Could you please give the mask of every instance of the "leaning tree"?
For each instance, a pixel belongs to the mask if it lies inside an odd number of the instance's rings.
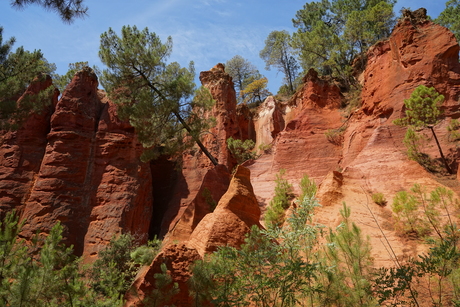
[[[436,142],[439,152],[447,171],[451,174],[452,171],[446,159],[434,130],[434,126],[440,122],[440,118],[442,111],[440,107],[444,100],[444,96],[437,92],[434,87],[427,87],[423,85],[419,85],[412,93],[409,99],[404,99],[405,111],[406,117],[395,120],[394,123],[401,126],[408,126],[414,130],[420,130],[424,128],[429,128]]]
[[[154,159],[160,155],[177,153],[189,146],[196,143],[213,164],[217,165],[217,161],[208,151],[200,140],[200,134],[209,127],[210,121],[205,117],[203,112],[211,106],[213,101],[209,92],[203,88],[196,90],[194,79],[195,74],[192,61],[189,68],[183,68],[176,62],[167,64],[166,62],[172,51],[172,40],[170,36],[164,44],[157,35],[146,28],[141,31],[134,26],[123,26],[120,38],[111,28],[102,34],[99,55],[102,62],[109,67],[102,72],[101,82],[112,100],[119,104],[119,112],[120,116],[128,119],[137,132],[139,140],[145,148],[142,158],[144,160]]]

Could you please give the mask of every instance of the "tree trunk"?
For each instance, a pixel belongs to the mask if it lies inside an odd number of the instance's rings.
[[[191,129],[178,112],[174,112],[175,117],[176,116],[183,126],[189,133],[200,148],[203,152],[210,160],[216,167],[218,164],[218,162],[216,158],[211,155],[211,154],[206,148],[201,141],[197,138],[191,133]]]
[[[191,129],[190,127],[185,121],[180,114],[179,111],[173,111],[173,113],[181,123],[190,135],[200,148],[210,160],[213,164],[215,166],[219,165],[217,159],[213,157],[200,140],[191,133]],[[160,97],[161,99],[166,100],[166,98],[161,91],[158,90],[148,79],[140,70],[137,70],[141,75],[147,83],[149,87],[155,91]]]
[[[449,174],[452,174],[452,171],[450,167],[447,162],[446,158],[445,158],[438,140],[436,135],[432,126],[429,126],[429,128],[431,131],[435,140],[440,154],[446,168]]]

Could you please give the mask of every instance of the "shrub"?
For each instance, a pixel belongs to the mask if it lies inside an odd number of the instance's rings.
[[[299,185],[301,191],[301,195],[299,196],[299,200],[302,201],[306,197],[311,198],[315,197],[317,189],[317,187],[314,181],[310,179],[308,175],[304,175],[301,180],[301,181]]]
[[[277,227],[281,226],[284,222],[284,211],[290,206],[290,201],[293,197],[293,186],[285,179],[283,177],[286,171],[285,169],[281,169],[279,173],[276,175],[275,184],[276,182],[275,190],[275,194],[273,199],[272,199],[265,215],[265,223],[267,227]]]
[[[130,286],[137,272],[137,269],[135,265],[131,260],[131,253],[135,250],[136,246],[134,238],[131,234],[122,234],[117,237],[113,237],[106,249],[99,252],[99,257],[93,264],[93,265],[89,271],[89,275],[91,286],[96,292],[103,296],[117,297],[122,298]]]
[[[254,159],[256,159],[256,154],[252,151],[255,145],[254,141],[250,140],[250,139],[243,141],[238,139],[234,139],[231,137],[227,139],[227,146],[230,151],[237,161],[238,164],[241,164],[247,160]]]
[[[131,259],[135,264],[144,265],[150,265],[156,256],[159,252],[161,248],[161,240],[160,240],[155,237],[153,240],[149,240],[147,245],[142,245],[134,249],[130,254]]]
[[[212,196],[211,191],[208,189],[210,188],[205,187],[203,190],[202,195],[205,201],[208,205],[209,206],[209,210],[212,212],[214,211],[218,203],[216,202]]]
[[[345,131],[345,126],[341,126],[340,128],[334,129],[328,129],[325,133],[325,135],[328,141],[333,144],[336,145],[341,145],[343,141],[343,135]]]
[[[442,115],[442,111],[441,106],[444,100],[444,96],[438,93],[435,88],[422,85],[419,85],[412,93],[409,99],[404,100],[405,110],[405,117],[394,120],[393,123],[397,125],[409,127],[413,135],[410,137],[414,140],[418,140],[415,136],[415,130],[418,131],[425,128],[431,129],[432,135],[436,142],[440,156],[448,173],[452,174],[452,170],[444,155],[433,127],[438,124]],[[409,137],[407,133],[405,137]],[[408,153],[410,158],[411,153]]]
[[[452,119],[450,123],[447,128],[448,132],[448,140],[452,142],[454,142],[460,140],[460,132],[458,131],[460,127],[460,122],[456,119]]]
[[[264,153],[268,153],[270,152],[272,148],[272,144],[265,144],[263,143],[259,145],[259,150]]]
[[[411,194],[406,191],[399,191],[395,196],[393,200],[392,209],[395,215],[397,222],[397,228],[404,233],[408,234],[412,234],[418,237],[424,236],[430,231],[428,226],[418,213],[419,204],[415,195]]]
[[[372,198],[373,202],[380,206],[385,206],[387,203],[387,201],[383,193],[374,193],[373,195],[372,193]]]

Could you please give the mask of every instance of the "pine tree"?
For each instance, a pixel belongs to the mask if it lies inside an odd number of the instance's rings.
[[[459,19],[460,11],[460,0],[450,0],[445,3],[446,7],[434,21],[439,24],[448,28],[454,33],[458,41],[460,38],[460,17]]]
[[[22,9],[31,4],[36,4],[42,6],[45,10],[55,11],[61,18],[63,22],[68,23],[72,23],[75,18],[82,18],[87,15],[88,8],[83,5],[83,0],[21,0],[14,0],[10,2],[14,8]]]
[[[246,93],[243,92],[248,85],[255,80],[262,78],[262,76],[254,65],[240,55],[236,55],[225,63],[225,71],[231,76],[234,83],[237,94],[237,99],[239,103],[243,102],[245,101]]]
[[[298,67],[297,61],[294,56],[294,51],[291,45],[291,35],[287,31],[283,30],[284,31],[272,31],[265,41],[265,47],[260,52],[260,57],[265,61],[267,71],[272,66],[276,67],[281,72],[285,75],[285,81],[289,89],[291,94],[294,93],[294,82],[297,76]]]
[[[40,50],[30,52],[21,47],[17,48],[13,53],[12,49],[15,42],[14,36],[3,43],[3,28],[0,26],[0,130],[17,129],[31,111],[39,112],[43,110],[44,106],[50,104],[54,88],[50,87],[45,91],[38,94],[25,97],[18,106],[17,101],[32,82],[41,81],[55,70],[55,65],[47,62]]]
[[[109,97],[120,105],[120,115],[128,118],[137,131],[140,142],[148,149],[143,156],[144,160],[155,158],[162,154],[173,154],[195,142],[215,166],[218,161],[212,156],[199,139],[200,135],[207,127],[209,123],[203,116],[203,110],[210,107],[213,102],[211,96],[202,88],[196,96],[201,99],[191,99],[195,90],[193,61],[188,68],[183,68],[175,62],[169,64],[165,63],[172,50],[172,40],[170,36],[164,44],[157,35],[146,28],[140,32],[136,27],[123,26],[120,37],[111,29],[101,35],[101,42],[99,54],[101,60],[108,68],[103,71],[102,84],[109,93]]]
[[[405,111],[406,117],[395,120],[394,123],[401,126],[407,126],[411,127],[415,130],[419,130],[425,128],[429,128],[435,140],[442,160],[448,172],[453,173],[443,153],[437,137],[433,128],[440,122],[440,118],[442,114],[441,106],[444,100],[444,96],[438,93],[434,87],[427,87],[423,85],[419,85],[412,93],[409,99],[404,99]]]

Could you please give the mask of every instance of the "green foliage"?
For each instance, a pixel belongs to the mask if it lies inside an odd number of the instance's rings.
[[[22,241],[17,241],[23,222],[19,224],[19,219],[14,210],[7,213],[0,223],[0,306],[5,306],[13,300],[17,300],[16,295],[21,294],[14,291],[15,286],[20,289],[22,285],[27,288],[27,284],[21,285],[14,281],[15,278],[24,274],[23,271],[27,268],[22,265],[27,255],[27,250]]]
[[[202,195],[206,203],[208,204],[209,208],[210,211],[213,212],[217,206],[218,203],[215,201],[209,188],[205,187],[203,190]]]
[[[297,76],[299,67],[295,58],[293,55],[293,49],[291,46],[291,35],[285,30],[281,31],[273,31],[270,33],[265,41],[265,47],[260,52],[260,57],[265,61],[267,71],[272,66],[276,67],[281,72],[285,75],[285,82],[289,89],[290,94],[294,93],[294,82]]]
[[[281,227],[273,227],[262,231],[254,225],[240,249],[227,246],[221,247],[218,251],[195,263],[192,269],[193,275],[189,281],[190,294],[196,306],[202,306],[210,302],[217,306],[369,306],[423,306],[427,304],[435,306],[457,306],[460,300],[460,252],[459,247],[460,231],[455,224],[451,211],[459,208],[452,191],[440,187],[427,194],[425,188],[415,184],[410,193],[399,194],[399,203],[409,218],[418,216],[426,223],[427,233],[436,233],[436,237],[426,240],[430,248],[416,259],[410,258],[404,263],[395,258],[396,266],[374,269],[369,240],[351,220],[351,209],[344,204],[341,213],[342,221],[338,227],[329,230],[326,241],[322,240],[323,226],[313,224],[314,211],[319,205],[313,195],[317,187],[305,176],[302,185],[308,191],[292,210],[287,222]],[[426,300],[421,305],[418,296],[422,291]]]
[[[293,196],[293,186],[285,179],[283,177],[286,171],[285,169],[281,169],[276,176],[275,182],[276,184],[275,189],[275,193],[274,197],[271,201],[269,206],[265,214],[265,224],[268,228],[273,227],[280,227],[284,222],[285,210],[289,208],[291,200]]]
[[[381,306],[412,306],[416,301],[418,293],[411,288],[411,284],[416,282],[414,281],[418,275],[417,268],[409,264],[391,268],[381,267],[375,274],[373,281],[373,289],[378,299],[378,304]],[[406,297],[406,292],[411,292],[411,296]]]
[[[317,187],[314,181],[310,179],[308,175],[305,174],[302,178],[299,185],[301,192],[300,196],[298,198],[301,202],[304,198],[308,198],[311,199],[315,197],[317,191]]]
[[[386,198],[385,198],[384,194],[379,192],[380,193],[376,193],[372,194],[372,198],[373,202],[380,206],[385,206],[387,202]]]
[[[279,88],[275,98],[278,100],[285,100],[289,99],[289,98],[292,94],[291,90],[290,90],[288,85],[286,84],[282,84]]]
[[[293,23],[298,30],[293,36],[292,44],[299,54],[302,68],[306,71],[313,68],[322,73],[337,77],[349,86],[354,84],[351,65],[358,55],[364,63],[364,55],[368,48],[378,41],[389,36],[395,21],[393,12],[394,0],[365,0],[361,1],[345,0],[322,0],[305,3],[304,8],[296,13]]]
[[[268,153],[270,152],[272,148],[272,144],[269,144],[261,143],[258,148],[261,152]]]
[[[227,139],[227,146],[230,151],[237,161],[238,164],[241,164],[246,161],[251,159],[255,159],[257,158],[256,154],[252,150],[254,149],[255,143],[250,139],[245,140],[244,143],[242,140],[230,138]]]
[[[460,18],[459,20],[460,12],[460,2],[457,0],[450,0],[445,3],[446,7],[434,21],[439,24],[448,28],[453,32],[458,40],[460,39]]]
[[[325,133],[325,135],[328,141],[331,143],[335,145],[341,145],[343,141],[343,135],[346,129],[346,127],[344,126],[342,126],[336,129],[328,129]]]
[[[407,149],[407,154],[410,159],[416,161],[422,165],[426,164],[427,155],[422,152],[421,149],[423,143],[426,139],[424,135],[416,133],[416,131],[410,127],[409,127],[406,132],[403,142]]]
[[[417,143],[421,140],[415,135],[415,131],[425,128],[429,128],[436,142],[441,158],[444,163],[446,169],[449,173],[453,173],[445,158],[438,140],[433,128],[436,125],[440,122],[440,117],[442,113],[440,108],[444,100],[444,96],[440,94],[432,87],[427,87],[423,85],[419,85],[412,93],[410,98],[404,100],[405,110],[405,117],[393,121],[396,125],[407,126],[414,131],[408,131],[406,134],[405,143],[408,148],[409,157],[421,163],[421,156],[417,148]]]
[[[71,23],[77,18],[82,18],[87,15],[88,7],[83,5],[83,0],[49,0],[45,1],[41,0],[14,0],[10,2],[12,6],[18,9],[23,9],[27,6],[31,4],[36,4],[41,6],[47,10],[56,12],[60,17],[64,23]]]
[[[147,262],[146,258],[153,259],[160,247],[160,241],[155,239],[149,242],[148,246],[134,250],[133,236],[127,235],[121,235],[118,239],[114,238],[106,249],[100,252],[98,261],[88,267],[80,265],[80,259],[73,254],[73,246],[67,247],[62,242],[63,226],[58,222],[46,236],[37,234],[28,243],[18,237],[24,222],[20,222],[17,214],[13,211],[6,214],[0,222],[0,306],[40,307],[44,306],[53,307],[69,306],[74,307],[78,306],[111,307],[123,305],[123,297],[137,271],[136,267],[130,256],[130,252],[137,262]]]
[[[393,211],[396,215],[398,226],[401,230],[407,233],[411,233],[417,235],[418,237],[427,235],[434,231],[439,238],[443,239],[442,233],[444,227],[455,228],[455,224],[450,214],[450,210],[459,208],[458,200],[454,198],[453,192],[443,187],[439,187],[435,189],[428,195],[424,187],[415,183],[410,192],[402,191],[397,193],[394,198],[392,207]],[[447,216],[447,223],[443,226],[441,215]],[[423,216],[418,213],[423,211]]]
[[[416,195],[409,193],[406,191],[399,191],[395,196],[393,200],[392,209],[395,214],[395,216],[397,223],[397,229],[398,229],[405,233],[414,235],[418,237],[421,237],[428,234],[429,230],[429,226],[424,219],[422,219],[418,213],[419,207],[419,203]]]
[[[310,183],[306,185],[311,187],[305,197],[292,210],[286,224],[281,228],[274,227],[267,230],[261,230],[254,226],[239,250],[232,247],[222,247],[203,261],[197,262],[193,268],[193,275],[191,279],[193,286],[192,296],[198,305],[209,300],[217,306],[309,306],[377,306],[372,291],[372,260],[370,256],[370,247],[368,239],[364,238],[356,225],[350,222],[350,210],[345,206],[342,212],[343,221],[336,231],[330,230],[327,244],[321,245],[323,226],[313,224],[314,209],[320,205],[312,195],[315,190]]]
[[[18,129],[22,122],[29,116],[30,112],[41,112],[45,106],[51,104],[51,99],[54,89],[51,87],[47,90],[35,95],[30,95],[23,98],[20,104],[16,104],[17,101],[32,82],[41,81],[46,78],[46,74],[51,74],[55,69],[54,65],[47,62],[40,50],[36,50],[32,52],[27,51],[22,47],[17,48],[13,53],[12,48],[15,42],[14,37],[3,43],[3,28],[0,26],[0,130]]]
[[[315,199],[306,197],[292,212],[288,225],[284,228],[275,228],[265,231],[253,226],[240,250],[230,247],[223,247],[203,261],[195,263],[191,280],[192,288],[192,296],[198,304],[209,300],[217,306],[240,306],[248,304],[255,306],[296,306],[321,290],[314,283],[316,276],[317,264],[312,257],[321,232],[321,226],[311,225],[314,208],[319,206]]]
[[[58,222],[45,238],[37,234],[32,240],[31,244],[26,244],[25,240],[17,238],[24,222],[20,222],[14,211],[6,214],[1,224],[0,231],[0,259],[1,263],[0,274],[0,306],[15,306],[32,307],[51,306],[88,306],[92,293],[87,284],[79,267],[79,261],[73,254],[73,246],[67,247],[61,243],[63,227]],[[111,300],[111,306],[115,306]]]
[[[164,305],[167,303],[179,292],[179,287],[177,283],[173,283],[172,277],[168,272],[166,264],[162,263],[160,267],[162,272],[154,274],[155,284],[155,288],[152,289],[150,293],[142,302],[145,306],[158,307],[165,307],[169,306],[173,307],[175,305]]]
[[[158,239],[156,237],[152,240],[149,240],[147,245],[142,245],[137,247],[130,253],[130,257],[132,261],[134,264],[144,265],[150,265],[156,256],[159,252],[160,251],[162,242]]]
[[[325,289],[324,298],[330,303],[335,306],[376,306],[376,301],[373,296],[371,283],[372,269],[372,259],[370,255],[370,247],[369,238],[364,238],[358,226],[350,221],[351,209],[344,203],[343,208],[340,212],[342,217],[342,223],[337,227],[335,232],[330,230],[327,240],[328,244],[325,247],[325,259],[329,259],[323,264],[327,271],[326,279],[324,281]]]
[[[134,237],[129,234],[123,234],[113,238],[107,248],[99,252],[98,259],[94,262],[89,275],[91,287],[102,296],[113,297],[119,299],[123,297],[134,279],[137,272],[137,269],[131,259],[131,253],[135,251],[135,244]]]
[[[440,108],[444,100],[444,96],[438,93],[434,87],[427,87],[423,85],[419,85],[412,93],[409,99],[404,99],[405,111],[405,117],[394,121],[395,124],[402,126],[412,126],[415,130],[434,126],[439,123],[442,114]]]
[[[448,132],[448,140],[452,142],[454,142],[460,140],[460,131],[458,131],[460,127],[460,122],[456,119],[452,119],[450,123],[447,128]]]
[[[428,295],[429,303],[433,306],[458,306],[460,296],[458,291],[460,287],[459,270],[460,257],[459,244],[460,232],[452,218],[452,210],[458,210],[458,202],[454,197],[453,192],[443,187],[439,187],[432,191],[428,197],[424,187],[415,184],[411,191],[412,202],[420,208],[421,215],[420,219],[424,220],[427,227],[427,232],[436,234],[435,237],[429,237],[426,241],[430,247],[427,252],[419,255],[417,259],[411,258],[404,264],[398,263],[398,267],[382,269],[378,272],[374,281],[374,288],[379,298],[379,304],[392,302],[391,306],[409,305],[416,302],[417,296],[421,289]]]
[[[201,149],[216,166],[217,162],[210,154],[199,139],[201,133],[207,129],[210,122],[203,114],[204,110],[210,108],[214,102],[202,87],[195,96],[206,100],[192,98],[195,92],[194,73],[193,61],[188,68],[183,68],[175,62],[169,64],[165,63],[172,50],[172,40],[170,36],[164,44],[157,35],[146,28],[140,32],[136,27],[123,26],[120,37],[111,29],[101,35],[101,42],[99,54],[101,60],[108,68],[103,71],[101,81],[110,98],[120,105],[120,116],[128,118],[132,126],[136,129],[139,140],[146,149],[143,156],[143,160],[153,159],[162,154],[169,155],[174,155],[195,143],[199,145]]]
[[[241,92],[244,97],[244,102],[251,106],[257,106],[265,100],[271,93],[267,90],[268,79],[264,77],[260,79],[255,80],[247,85]]]
[[[240,55],[236,55],[231,59],[226,62],[225,67],[225,71],[232,77],[237,95],[237,99],[239,103],[244,102],[246,97],[246,93],[242,91],[251,83],[255,80],[261,79],[262,77],[257,68],[247,60]]]

